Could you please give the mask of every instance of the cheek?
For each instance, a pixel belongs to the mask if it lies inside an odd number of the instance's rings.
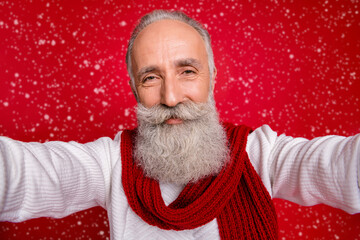
[[[140,103],[144,105],[146,107],[151,107],[159,103],[160,99],[160,92],[156,89],[158,88],[138,88],[138,94]]]
[[[187,97],[191,100],[195,102],[207,102],[208,98],[209,90],[209,81],[199,81],[191,83],[186,87],[188,95]]]

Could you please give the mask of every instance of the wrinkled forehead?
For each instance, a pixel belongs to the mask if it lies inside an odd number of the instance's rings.
[[[176,58],[191,58],[198,59],[201,61],[207,61],[207,54],[205,44],[205,42],[200,34],[191,26],[180,21],[167,19],[155,22],[149,25],[142,30],[135,39],[132,51],[132,63],[136,65],[140,63],[146,62],[157,61],[162,58],[169,60]]]

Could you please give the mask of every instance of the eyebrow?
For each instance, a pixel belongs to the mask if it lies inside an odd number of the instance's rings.
[[[192,66],[198,69],[201,69],[202,67],[202,65],[199,60],[198,60],[194,58],[186,58],[182,59],[179,59],[175,61],[175,66],[180,67],[188,66]]]
[[[146,66],[142,68],[138,71],[137,76],[138,79],[144,74],[155,71],[159,71],[159,68],[155,66],[151,65],[152,66]]]
[[[202,65],[199,60],[198,60],[194,58],[185,58],[181,59],[175,60],[174,65],[177,67],[192,66],[196,68],[197,69],[201,69],[202,67]],[[147,73],[156,71],[160,71],[159,67],[158,67],[154,65],[149,65],[151,66],[146,66],[140,69],[137,74],[137,78],[140,79],[142,75],[146,74]]]

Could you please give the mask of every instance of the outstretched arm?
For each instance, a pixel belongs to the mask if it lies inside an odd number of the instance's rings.
[[[351,137],[333,136],[328,136],[316,138],[309,140],[302,138],[294,138],[283,135],[279,136],[266,125],[253,132],[249,138],[249,146],[248,150],[249,156],[254,166],[273,198],[278,198],[285,199],[306,206],[316,205],[322,203],[334,207],[339,208],[350,213],[360,213],[360,171],[359,167],[360,163],[360,134]]]
[[[43,217],[43,216],[59,218],[84,209],[99,205],[106,208],[106,202],[109,191],[110,171],[113,164],[116,160],[114,156],[119,156],[119,145],[111,139],[107,138],[101,138],[97,141],[85,144],[81,144],[74,142],[70,142],[26,143],[17,141],[4,137],[0,137],[0,221],[12,221],[17,222],[32,218]]]

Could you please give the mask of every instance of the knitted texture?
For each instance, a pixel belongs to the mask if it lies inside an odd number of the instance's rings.
[[[230,124],[225,124],[230,151],[231,162],[216,177],[207,177],[194,184],[188,184],[180,194],[177,199],[167,207],[162,198],[158,182],[145,176],[141,168],[134,163],[132,152],[132,147],[137,130],[127,130],[123,132],[121,138],[122,183],[129,204],[133,211],[149,224],[166,230],[170,229],[177,230],[192,229],[204,225],[217,217],[221,239],[277,239],[278,231],[276,212],[270,196],[250,162],[245,150],[247,137],[251,129],[244,126],[236,127]]]

